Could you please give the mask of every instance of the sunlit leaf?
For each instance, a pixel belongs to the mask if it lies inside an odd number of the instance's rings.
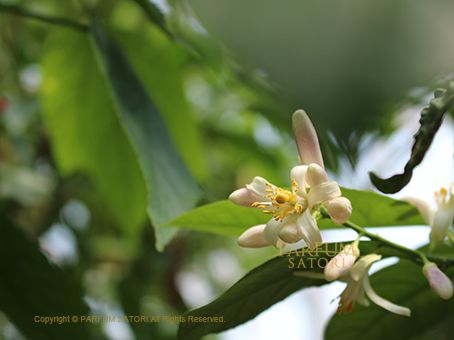
[[[227,200],[225,200],[199,207],[178,217],[162,226],[177,226],[182,228],[219,234],[229,236],[239,236],[247,229],[252,226],[260,224],[266,224],[271,216],[258,210],[237,206]],[[350,220],[360,226],[367,227],[399,226],[414,225],[421,225],[426,224],[417,209],[408,203],[400,201],[368,191],[361,191],[342,188],[342,195],[350,199],[353,207],[353,211]],[[321,220],[317,223],[320,229],[345,228],[342,226],[337,226],[330,220]]]
[[[146,203],[147,197],[146,184],[131,144],[116,115],[114,105],[103,75],[98,66],[87,35],[69,31],[61,31],[48,42],[42,64],[45,77],[41,93],[42,113],[47,129],[53,154],[60,173],[64,176],[77,172],[81,172],[89,176],[108,204],[109,211],[126,234],[132,236],[137,235],[146,217]]]
[[[436,90],[434,94],[435,98],[430,101],[430,105],[422,110],[420,122],[421,126],[415,135],[410,158],[405,167],[403,174],[398,174],[386,179],[382,179],[373,173],[369,173],[372,183],[381,191],[385,193],[395,193],[399,191],[408,184],[411,179],[413,170],[416,166],[420,164],[431,144],[434,137],[442,123],[444,116],[454,103],[454,82],[450,82],[447,90],[443,89]]]
[[[72,318],[76,316],[79,321],[81,316],[87,316],[89,310],[83,300],[83,291],[80,284],[71,273],[62,270],[50,264],[46,258],[39,250],[37,243],[32,241],[25,233],[17,228],[9,221],[4,218],[0,217],[0,272],[0,308],[27,338],[40,340],[57,339],[90,339],[87,323],[73,322]],[[54,319],[52,324],[43,322],[40,317],[56,317],[67,317],[65,322],[61,319],[61,325]]]
[[[325,332],[325,340],[333,339],[340,340],[354,339],[361,340],[385,340],[418,339],[423,334],[452,321],[454,314],[454,305],[451,300],[445,301],[432,291],[427,280],[423,275],[421,267],[406,261],[401,261],[400,263],[384,269],[371,276],[371,285],[378,295],[394,303],[411,309],[411,317],[402,316],[391,313],[372,303],[370,307],[363,307],[357,303],[350,314],[335,315],[331,320]],[[452,332],[443,333],[436,339],[451,339]],[[450,278],[454,279],[454,268],[449,268],[446,273]]]

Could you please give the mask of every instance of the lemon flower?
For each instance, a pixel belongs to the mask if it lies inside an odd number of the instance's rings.
[[[355,300],[365,306],[369,306],[369,301],[365,298],[365,294],[376,304],[389,311],[401,315],[410,316],[410,309],[396,305],[385,299],[377,295],[370,285],[368,271],[373,263],[381,259],[381,255],[374,254],[370,254],[359,259],[353,266],[347,274],[337,280],[347,283],[347,286],[341,295],[339,305],[337,312],[339,314],[343,312],[347,314],[351,312],[354,306]]]
[[[316,209],[318,204],[323,203],[335,223],[342,224],[349,218],[352,210],[350,201],[341,196],[340,188],[335,181],[329,181],[325,171],[317,135],[309,118],[303,110],[297,110],[293,116],[293,127],[300,160],[303,165],[293,167],[290,174],[292,191],[285,190],[270,183],[262,177],[255,177],[249,185],[232,193],[229,198],[234,204],[261,210],[273,216],[267,224],[252,227],[240,236],[238,243],[245,247],[259,247],[269,245],[278,246],[280,240],[289,243],[299,242],[302,238],[312,250],[318,244],[322,244],[322,239],[316,221],[311,211]]]
[[[450,189],[449,196],[446,189],[442,188],[439,192],[435,192],[435,198],[438,208],[435,212],[428,204],[428,203],[420,199],[411,197],[402,198],[401,200],[405,201],[417,207],[427,224],[432,228],[429,237],[436,245],[442,243],[446,235],[446,233],[454,218],[454,200],[453,196],[454,190],[454,183]]]

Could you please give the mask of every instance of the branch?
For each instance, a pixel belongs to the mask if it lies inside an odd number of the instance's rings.
[[[423,252],[411,249],[392,242],[375,234],[371,233],[367,231],[363,228],[347,220],[343,225],[367,237],[372,240],[376,241],[380,243],[385,247],[394,249],[406,254],[416,263],[422,266],[428,261],[435,263],[444,270],[451,266],[454,266],[454,259],[436,257],[432,256],[426,256]],[[321,207],[319,211],[320,211],[323,218],[331,218],[326,209],[327,208]]]
[[[89,30],[89,26],[81,24],[77,22],[64,18],[52,17],[41,15],[31,12],[26,9],[16,6],[11,6],[0,4],[0,12],[5,12],[14,15],[30,18],[42,21],[50,24],[69,27],[83,32],[87,32]]]

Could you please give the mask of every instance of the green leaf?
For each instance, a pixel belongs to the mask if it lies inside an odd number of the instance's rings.
[[[174,226],[182,228],[218,234],[228,236],[233,236],[237,237],[243,233],[246,229],[258,224],[265,224],[270,220],[270,215],[266,215],[261,211],[238,206],[227,200],[224,200],[202,206],[183,214],[175,219],[161,226],[163,227]]]
[[[88,315],[89,310],[83,301],[83,291],[79,283],[70,273],[66,273],[57,267],[50,265],[47,259],[39,250],[37,243],[28,238],[26,234],[3,217],[0,217],[0,269],[0,308],[27,338],[36,340],[63,339],[90,339],[87,323],[71,322],[73,315],[79,317]],[[38,321],[37,317],[46,317],[63,316],[68,317],[67,322],[59,324],[55,321],[51,324]]]
[[[421,267],[406,261],[402,261],[397,264],[384,269],[371,276],[371,285],[378,295],[394,303],[411,309],[411,317],[402,316],[391,313],[372,303],[368,308],[355,303],[354,311],[347,315],[335,315],[329,323],[325,333],[325,339],[348,340],[352,339],[363,340],[379,340],[386,339],[390,340],[413,339],[417,338],[422,334],[452,319],[454,315],[454,304],[441,298],[432,291],[427,280],[423,275]],[[454,278],[454,268],[452,267],[444,273],[452,279]],[[436,339],[448,339],[452,337],[452,332]]]
[[[164,16],[156,5],[150,1],[146,0],[134,0],[145,12],[150,20],[151,21],[158,25],[169,37],[173,37],[172,32],[171,34],[167,27]]]
[[[342,196],[346,197],[352,202],[353,211],[349,220],[354,223],[363,227],[407,226],[416,225],[427,225],[423,218],[415,207],[405,202],[398,200],[369,191],[363,191],[351,189],[341,188]],[[320,229],[326,229],[339,227],[334,224],[331,220],[326,219],[318,222]]]
[[[210,177],[205,165],[202,150],[203,145],[200,131],[186,98],[183,87],[187,63],[190,57],[186,50],[179,45],[173,40],[162,34],[160,30],[148,24],[138,32],[130,33],[120,32],[112,32],[113,36],[121,45],[134,68],[152,98],[164,120],[171,136],[186,163],[193,174],[201,181]]]
[[[373,173],[369,173],[372,183],[381,191],[385,193],[395,193],[399,191],[408,184],[411,179],[413,170],[416,166],[420,164],[431,144],[434,137],[442,123],[445,113],[449,110],[454,103],[454,82],[450,82],[447,90],[443,89],[437,89],[434,94],[435,98],[430,101],[430,105],[422,110],[420,122],[421,126],[415,135],[410,158],[405,167],[403,174],[398,174],[386,179],[382,179]]]
[[[201,190],[189,171],[175,147],[168,133],[164,122],[158,111],[121,50],[101,29],[99,25],[95,22],[92,28],[93,46],[100,65],[106,74],[118,117],[131,141],[138,158],[147,183],[148,195],[149,193],[147,208],[150,217],[155,225],[160,225],[193,208],[196,202],[201,196]],[[162,249],[167,241],[171,238],[175,230],[157,229],[157,248]]]
[[[324,267],[332,257],[340,251],[341,244],[331,243],[327,249],[325,244],[316,251],[307,251],[307,247],[303,255],[301,250],[296,254],[294,249],[271,260],[252,270],[217,299],[205,306],[189,311],[183,315],[185,322],[180,322],[177,339],[194,340],[211,333],[218,333],[237,326],[253,318],[276,303],[284,299],[300,289],[327,284],[327,280],[304,277],[298,277],[293,274],[296,270],[306,272],[322,274]],[[360,242],[361,255],[365,255],[375,251],[380,245],[376,242]],[[221,322],[211,322],[209,318],[202,322],[194,322],[195,318],[203,318],[206,317],[222,317]],[[384,257],[397,255],[395,251],[390,251]]]
[[[181,228],[214,233],[227,236],[233,236],[238,237],[246,230],[255,225],[267,223],[271,217],[258,210],[237,206],[229,201],[224,200],[199,207],[178,217],[162,226],[177,226]],[[349,220],[363,227],[377,227],[392,226],[421,225],[426,224],[416,208],[410,204],[368,191],[362,191],[342,188],[342,195],[350,199],[353,207],[353,212]],[[345,227],[335,225],[331,220],[323,219],[317,222],[320,230]]]
[[[42,113],[50,139],[52,151],[60,173],[64,176],[77,172],[81,172],[89,176],[107,203],[108,209],[127,236],[138,236],[146,218],[146,205],[147,197],[146,184],[131,144],[116,114],[114,105],[103,75],[98,66],[87,35],[67,30],[60,30],[48,43],[42,62],[43,72],[45,76],[42,86],[41,97]]]

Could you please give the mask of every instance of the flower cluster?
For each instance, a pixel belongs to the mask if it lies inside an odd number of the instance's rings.
[[[317,135],[309,118],[303,110],[297,110],[293,116],[293,128],[301,165],[293,168],[290,173],[291,183],[291,191],[280,188],[270,183],[262,177],[255,177],[249,185],[232,193],[229,198],[235,204],[261,210],[265,213],[274,215],[266,225],[254,226],[241,235],[238,242],[242,247],[261,247],[269,245],[279,247],[279,242],[293,243],[303,240],[312,250],[317,244],[323,242],[313,214],[319,205],[323,204],[334,222],[339,225],[347,221],[352,211],[351,202],[346,198],[341,196],[341,191],[336,181],[329,181],[328,176],[325,171]]]

